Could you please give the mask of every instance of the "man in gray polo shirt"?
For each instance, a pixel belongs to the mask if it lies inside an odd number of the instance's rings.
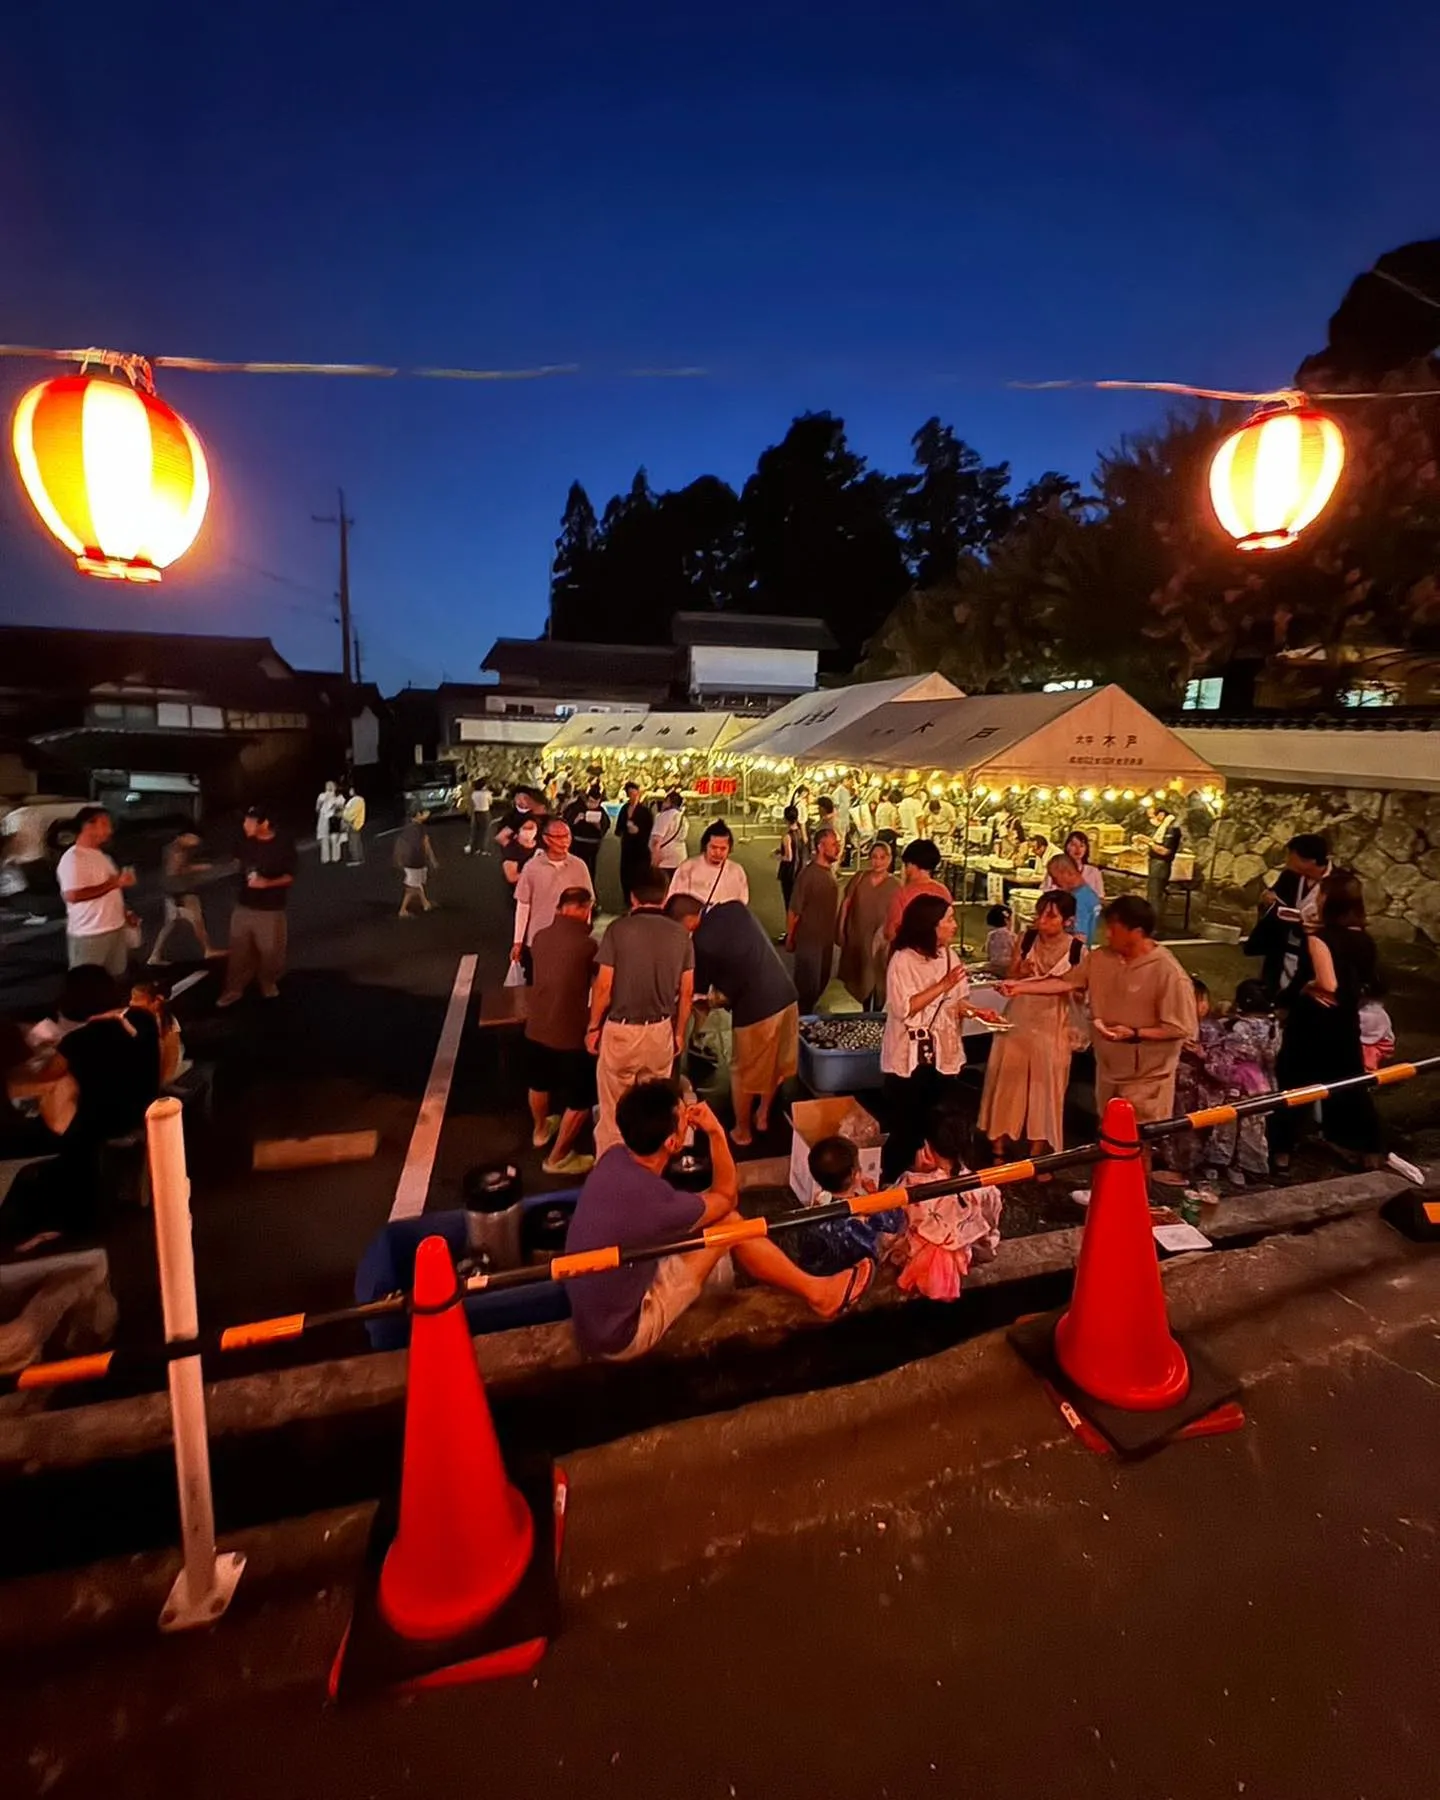
[[[614,1114],[619,1100],[636,1082],[668,1079],[683,1044],[693,1000],[694,956],[690,932],[662,911],[666,896],[665,873],[651,869],[633,875],[630,913],[613,920],[600,944],[598,966],[592,993],[586,1047],[596,1056],[600,1113],[595,1135],[597,1158],[621,1141]]]

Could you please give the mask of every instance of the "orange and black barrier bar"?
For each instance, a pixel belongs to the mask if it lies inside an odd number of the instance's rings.
[[[1374,1071],[1329,1083],[1267,1093],[1142,1125],[1140,1129],[1141,1140],[1148,1142],[1189,1129],[1198,1130],[1233,1123],[1240,1119],[1286,1109],[1293,1109],[1324,1101],[1337,1095],[1393,1086],[1440,1069],[1440,1055],[1415,1062],[1394,1063]]]
[[[547,1264],[473,1274],[458,1280],[452,1304],[479,1293],[571,1280],[640,1263],[767,1238],[778,1239],[809,1226],[903,1208],[930,1199],[1028,1180],[1034,1176],[1093,1162],[1106,1155],[1138,1156],[1140,1147],[1101,1140],[1033,1158],[1010,1161],[966,1174],[797,1209],[769,1219],[737,1216],[677,1237],[639,1245],[614,1245],[556,1256]],[[233,1326],[186,1340],[138,1349],[125,1349],[34,1365],[0,1378],[0,1394],[119,1378],[157,1377],[169,1362],[197,1355],[206,1358],[293,1341],[327,1328],[410,1312],[411,1296],[398,1292],[373,1301],[326,1312],[289,1314]],[[1440,1069],[1439,1055],[1331,1083],[1266,1094],[1140,1126],[1141,1145],[1182,1131],[1205,1129],[1244,1117],[1311,1104],[1339,1093],[1388,1087]]]

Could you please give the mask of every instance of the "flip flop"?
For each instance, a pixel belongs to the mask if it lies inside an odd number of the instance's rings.
[[[872,1286],[877,1270],[877,1264],[874,1258],[867,1258],[852,1267],[840,1307],[834,1317],[838,1318],[857,1306]],[[868,1270],[869,1274],[857,1290],[856,1284],[862,1270]]]

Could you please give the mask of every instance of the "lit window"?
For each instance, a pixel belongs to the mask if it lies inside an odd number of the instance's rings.
[[[1398,705],[1401,697],[1398,689],[1383,682],[1371,680],[1363,680],[1354,683],[1340,695],[1341,704],[1350,708],[1368,708],[1391,707]]]
[[[1044,683],[1041,692],[1051,693],[1092,689],[1094,685],[1093,679],[1066,679]]]
[[[1184,710],[1218,710],[1221,704],[1223,681],[1221,677],[1194,678],[1187,682],[1183,704]]]

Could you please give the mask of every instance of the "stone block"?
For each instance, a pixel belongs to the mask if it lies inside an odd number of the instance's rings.
[[[1373,822],[1352,815],[1327,834],[1333,857],[1344,866],[1354,867],[1358,857],[1370,845],[1375,829]]]
[[[1411,890],[1405,900],[1405,917],[1431,940],[1440,942],[1440,882],[1426,881]]]
[[[1384,798],[1382,817],[1386,823],[1400,822],[1414,829],[1423,829],[1427,822],[1432,797],[1424,794],[1403,792],[1389,792]]]
[[[1244,888],[1253,883],[1259,883],[1267,874],[1267,867],[1265,862],[1259,855],[1247,853],[1238,855],[1234,858],[1231,874],[1231,878],[1236,885]]]
[[[1373,823],[1379,820],[1385,795],[1377,791],[1367,789],[1355,790],[1346,789],[1344,793],[1344,801],[1350,811],[1366,821]]]
[[[1377,940],[1411,943],[1416,939],[1416,928],[1406,917],[1387,914],[1369,916],[1368,927],[1371,936]]]
[[[1419,868],[1410,863],[1395,863],[1380,877],[1379,887],[1390,898],[1401,898],[1423,882],[1425,878]]]
[[[1409,862],[1423,852],[1424,847],[1414,826],[1402,819],[1387,819],[1382,820],[1375,834],[1375,846],[1395,862]]]
[[[1378,847],[1372,846],[1360,852],[1350,864],[1355,873],[1365,882],[1380,881],[1394,864]]]

